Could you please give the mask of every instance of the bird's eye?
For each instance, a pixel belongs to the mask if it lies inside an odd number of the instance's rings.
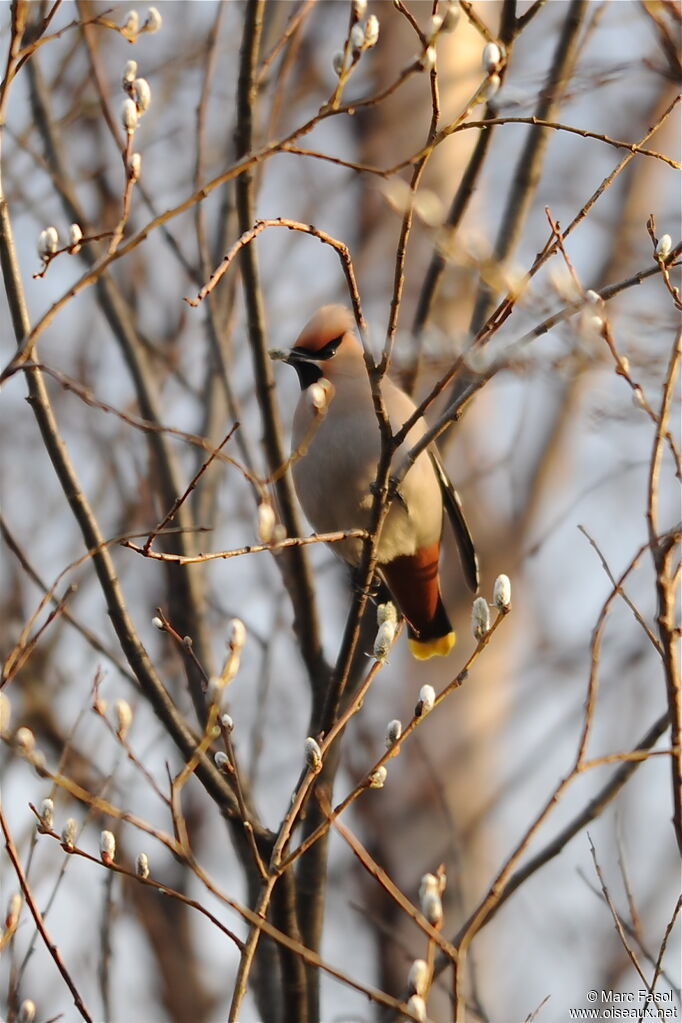
[[[322,361],[330,359],[334,357],[343,338],[343,334],[330,341],[319,350],[317,354],[317,359]]]

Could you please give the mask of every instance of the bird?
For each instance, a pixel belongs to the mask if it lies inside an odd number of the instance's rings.
[[[270,353],[295,369],[302,390],[294,413],[292,434],[294,486],[303,511],[316,532],[327,533],[369,528],[381,445],[381,437],[362,346],[356,333],[353,312],[344,305],[325,305],[313,315],[289,350],[274,350]],[[448,655],[455,644],[455,633],[442,599],[439,575],[439,560],[445,510],[453,527],[465,579],[474,593],[478,588],[479,576],[477,556],[459,498],[442,465],[434,446],[422,451],[400,481],[385,518],[377,543],[377,572],[406,621],[410,652],[419,660]],[[390,427],[396,433],[417,409],[411,398],[386,375],[380,385]],[[360,538],[346,538],[330,546],[352,567],[359,566],[363,542]],[[394,456],[393,472],[410,449],[426,434],[425,420],[418,418]],[[329,402],[324,416],[319,414],[319,392],[315,385],[322,384]]]

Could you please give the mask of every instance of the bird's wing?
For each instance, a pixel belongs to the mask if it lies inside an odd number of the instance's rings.
[[[430,449],[429,454],[440,485],[444,503],[456,540],[465,577],[468,585],[473,592],[477,592],[479,585],[479,570],[478,561],[472,537],[463,512],[460,498],[437,455],[434,451]]]

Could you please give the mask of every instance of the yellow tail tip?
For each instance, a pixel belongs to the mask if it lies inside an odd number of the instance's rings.
[[[419,660],[426,660],[434,656],[448,656],[455,644],[456,640],[456,636],[454,632],[450,632],[444,636],[429,640],[421,641],[416,638],[408,638],[408,644],[411,652],[414,657]]]

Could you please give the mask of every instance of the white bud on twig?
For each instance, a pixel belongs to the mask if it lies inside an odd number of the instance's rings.
[[[134,100],[127,96],[123,102],[121,108],[121,122],[128,135],[132,135],[137,127],[139,118],[137,106]]]
[[[511,607],[511,583],[509,577],[504,574],[500,574],[495,580],[493,592],[493,602],[498,610],[505,612],[509,611]]]
[[[247,634],[245,625],[241,619],[236,617],[230,620],[228,627],[228,644],[231,650],[239,652],[243,649],[246,639]]]
[[[222,751],[217,751],[214,756],[214,761],[219,770],[223,771],[227,771],[229,768],[229,759],[226,753]]]
[[[83,237],[83,231],[78,223],[71,223],[69,230],[69,246],[71,254],[77,254],[81,248],[81,241]]]
[[[313,772],[318,773],[322,767],[322,753],[318,743],[313,737],[307,737],[304,744],[304,751],[305,761],[307,765]]]
[[[137,182],[140,178],[142,158],[140,152],[136,152],[131,155],[128,171],[131,182]]]
[[[589,288],[585,293],[585,300],[591,304],[600,304],[602,301],[601,297],[598,292]]]
[[[478,597],[473,601],[472,612],[472,629],[475,639],[480,640],[487,634],[490,628],[490,616],[488,602],[482,597]]]
[[[458,0],[448,0],[444,10],[442,27],[441,32],[453,32],[458,23],[460,14],[460,8]]]
[[[62,845],[65,849],[70,851],[74,848],[77,835],[77,823],[75,819],[70,816],[66,821],[62,829],[61,836]]]
[[[153,34],[159,31],[162,26],[162,18],[160,13],[156,7],[150,7],[147,12],[146,18],[141,30],[143,32]]]
[[[234,724],[233,720],[229,714],[224,714],[221,716],[221,720],[222,726],[227,730],[225,731],[230,732],[234,729]]]
[[[335,390],[332,383],[326,378],[322,377],[310,386],[307,391],[308,396],[314,412],[319,415],[325,415],[330,404],[334,396]]]
[[[435,704],[435,690],[431,685],[427,684],[422,686],[419,692],[419,699],[415,709],[415,717],[422,717],[428,714],[433,708]]]
[[[442,28],[443,24],[443,17],[438,14],[433,14],[430,19],[426,31],[427,36],[431,41],[436,36]]]
[[[29,755],[34,752],[36,744],[35,736],[31,729],[25,726],[21,726],[16,731],[14,739],[16,747],[22,754]]]
[[[141,852],[137,855],[136,862],[136,872],[137,876],[143,879],[148,878],[150,872],[148,858],[145,852]]]
[[[377,623],[379,627],[385,622],[389,622],[396,626],[397,622],[397,611],[395,605],[390,600],[385,603],[379,604],[377,607]]]
[[[152,625],[160,631],[165,631],[165,625],[160,617],[156,616],[152,618]]]
[[[113,863],[115,859],[116,845],[115,835],[110,830],[102,830],[100,834],[100,856],[102,861],[105,865],[109,865]]]
[[[39,831],[51,831],[54,824],[54,801],[49,797],[45,797],[41,803],[39,817]]]
[[[402,733],[402,725],[400,719],[392,719],[388,724],[386,729],[385,742],[386,748],[389,749],[398,741]]]
[[[351,30],[350,37],[350,42],[353,49],[356,52],[361,50],[365,41],[365,30],[361,24],[355,24]]]
[[[364,35],[364,46],[368,49],[375,46],[379,37],[379,19],[373,14],[368,17],[365,28]]]
[[[57,252],[59,245],[59,238],[57,230],[54,226],[49,226],[40,232],[37,246],[39,255],[41,259],[45,260],[51,255]]]
[[[336,51],[332,58],[332,66],[335,73],[339,78],[344,73],[345,67],[344,51]]]
[[[491,74],[488,78],[481,92],[481,98],[486,101],[490,100],[495,96],[499,89],[501,84],[501,80],[498,74]]]
[[[263,501],[258,505],[257,514],[257,535],[261,542],[266,544],[272,541],[276,518],[274,510],[269,502]]]
[[[435,66],[437,53],[434,45],[427,46],[419,59],[419,66],[426,71],[431,71]]]
[[[149,84],[145,78],[140,77],[135,79],[132,86],[132,91],[138,113],[141,117],[146,111],[151,103],[151,90]]]
[[[482,54],[482,66],[486,73],[490,74],[499,70],[501,65],[502,55],[500,48],[497,43],[489,42],[484,48]]]
[[[666,233],[658,240],[655,251],[656,256],[661,259],[665,259],[670,253],[672,249],[672,239],[670,235]]]
[[[363,18],[366,11],[367,4],[367,0],[353,0],[352,5],[353,16],[357,21]]]
[[[133,713],[132,709],[127,701],[123,699],[117,699],[114,704],[114,711],[116,719],[116,733],[121,740],[125,740],[133,719]]]
[[[416,1019],[422,1021],[426,1021],[426,1006],[423,998],[417,994],[412,994],[408,1000],[407,1004],[407,1008]]]
[[[429,872],[422,877],[419,890],[420,906],[422,913],[431,925],[438,928],[442,922],[443,914],[441,895],[441,888],[439,878]]]
[[[369,775],[369,787],[379,789],[384,787],[387,775],[387,769],[385,765],[380,765]]]
[[[17,926],[19,919],[23,903],[22,895],[18,892],[14,892],[9,898],[7,903],[5,919],[5,929],[12,930]]]
[[[25,999],[21,1003],[17,1019],[18,1023],[33,1023],[36,1015],[36,1004],[30,999]]]
[[[121,29],[124,35],[129,38],[136,36],[139,30],[139,17],[136,10],[132,9],[125,16]]]
[[[379,626],[374,643],[373,650],[373,655],[376,660],[382,662],[386,660],[395,638],[396,630],[395,624],[390,621],[386,620]]]
[[[128,60],[124,67],[122,75],[122,86],[126,93],[132,84],[136,77],[138,65],[136,61],[132,60]]]
[[[413,961],[409,971],[407,983],[409,993],[418,995],[423,998],[428,990],[429,976],[429,969],[425,960],[421,959],[417,959]]]
[[[4,692],[0,691],[0,736],[4,736],[8,734],[11,721],[11,704],[8,698]]]

